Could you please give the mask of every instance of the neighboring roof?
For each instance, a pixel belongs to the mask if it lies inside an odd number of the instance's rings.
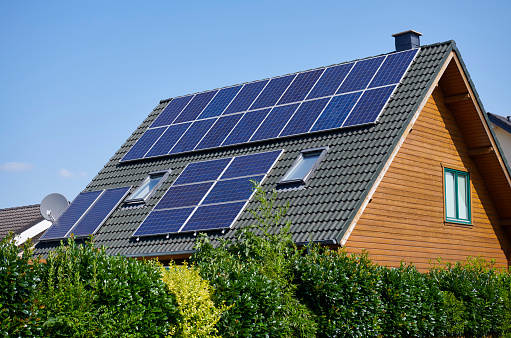
[[[44,219],[40,212],[40,206],[39,204],[33,205],[4,209],[0,209],[0,239],[5,237],[8,233],[12,231],[16,234],[19,234],[40,222]]]
[[[500,127],[510,133],[511,133],[511,122],[509,119],[509,117],[504,117],[494,114],[488,112],[487,114],[490,121],[496,125]]]
[[[138,240],[131,236],[188,163],[280,149],[286,150],[283,157],[269,174],[263,186],[267,191],[277,187],[277,183],[291,166],[301,150],[325,146],[329,146],[329,152],[306,187],[279,190],[278,201],[282,205],[289,201],[288,217],[292,222],[293,240],[299,243],[313,241],[329,244],[335,244],[340,242],[399,141],[434,81],[442,66],[455,46],[453,40],[423,47],[376,124],[333,130],[281,139],[274,139],[248,144],[244,144],[153,159],[146,159],[122,164],[118,161],[125,155],[166,106],[169,100],[163,100],[116,153],[87,187],[86,192],[132,185],[136,188],[151,171],[172,169],[170,176],[148,202],[147,206],[140,208],[119,208],[98,231],[95,237],[97,245],[106,245],[108,253],[132,256],[156,256],[186,254],[192,252],[195,238],[193,234],[178,234],[167,236],[142,237]],[[253,224],[254,218],[249,211],[244,211],[235,227]],[[59,243],[49,242],[38,244],[36,254],[45,254]],[[221,231],[207,232],[211,239],[234,237],[234,230],[227,230],[224,235]],[[247,208],[255,209],[258,203],[252,200]]]

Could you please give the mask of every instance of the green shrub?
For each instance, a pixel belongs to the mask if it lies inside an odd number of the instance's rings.
[[[169,337],[190,338],[196,338],[217,337],[217,330],[215,326],[225,308],[224,307],[216,308],[211,298],[212,294],[212,289],[208,281],[203,279],[199,274],[198,270],[193,267],[188,267],[186,263],[182,266],[177,266],[173,261],[167,269],[162,267],[162,279],[169,289],[169,291],[175,295],[180,316],[180,321],[169,330]]]
[[[448,323],[451,323],[449,335],[459,335],[458,329],[463,328],[463,335],[467,337],[496,336],[502,335],[505,325],[505,320],[510,316],[506,309],[503,294],[502,280],[494,267],[494,262],[488,262],[481,258],[473,258],[469,257],[466,262],[444,263],[440,261],[430,269],[429,274],[436,282],[442,291],[452,293],[458,302],[453,301],[452,296],[446,295],[445,298],[451,306],[449,313],[456,316],[447,319]],[[461,325],[452,308],[463,308]]]
[[[269,196],[256,184],[256,198],[259,202],[258,210],[252,212],[258,221],[257,224],[239,229],[235,241],[223,241],[219,247],[214,248],[206,236],[199,236],[196,245],[197,252],[192,258],[204,278],[209,280],[215,291],[215,301],[217,305],[225,304],[230,307],[223,314],[217,326],[222,337],[315,337],[316,326],[313,316],[307,308],[296,299],[292,273],[292,263],[298,253],[291,239],[289,222],[283,222],[287,207],[276,206],[276,191]]]
[[[399,268],[385,268],[381,269],[383,286],[382,291],[382,300],[384,304],[385,310],[383,317],[382,333],[384,337],[402,337],[406,336],[415,337],[442,337],[446,330],[446,317],[445,312],[444,295],[436,283],[426,275],[421,273],[412,265],[406,265],[402,262]]]
[[[21,336],[26,337],[35,336],[37,333],[38,308],[34,305],[34,295],[39,280],[37,271],[38,265],[36,261],[34,265],[31,258],[30,242],[26,243],[21,250],[15,245],[14,236],[12,233],[0,241],[0,336],[11,337],[16,337]],[[20,256],[17,254],[22,251]]]
[[[38,302],[44,322],[43,327],[44,335],[54,337],[160,337],[166,334],[171,324],[176,323],[178,316],[173,297],[167,292],[165,284],[161,280],[160,267],[154,262],[139,261],[118,256],[110,256],[106,254],[104,248],[96,249],[91,240],[82,245],[76,244],[73,239],[69,239],[66,246],[62,243],[60,247],[49,254],[46,265],[41,269],[41,282],[38,288]]]
[[[308,254],[296,260],[295,267],[299,298],[315,313],[318,323],[318,337],[375,337],[382,334],[382,318],[384,311],[384,305],[381,298],[382,284],[379,267],[371,262],[366,253],[359,255],[348,255],[345,250],[332,251],[327,248],[322,248],[318,246],[308,248]]]

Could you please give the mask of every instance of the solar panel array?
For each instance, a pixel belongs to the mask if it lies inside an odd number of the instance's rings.
[[[118,188],[99,191],[80,193],[40,239],[42,241],[48,241],[67,238],[73,234],[76,238],[85,237],[95,233],[125,197],[131,187]]]
[[[251,198],[254,192],[251,180],[262,182],[282,154],[282,150],[274,151],[242,156],[192,163],[187,166],[136,231],[133,236],[137,237],[142,236],[224,229],[230,228]]]
[[[402,52],[319,69],[176,98],[170,101],[158,117],[123,158],[121,162],[168,155],[198,150],[333,129],[366,124],[376,122],[380,114],[417,54],[417,49]]]

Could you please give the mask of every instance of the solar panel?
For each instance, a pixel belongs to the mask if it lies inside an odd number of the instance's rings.
[[[250,141],[254,141],[274,138],[278,136],[286,123],[292,116],[297,108],[298,108],[299,104],[292,104],[290,105],[274,107],[251,138]]]
[[[164,127],[160,128],[152,129],[147,130],[129,151],[123,158],[122,161],[125,161],[134,159],[143,158],[147,152],[155,143],[159,138],[165,131],[168,127]]]
[[[243,201],[244,202],[238,202],[215,205],[200,206],[181,230],[181,232],[212,230],[229,228],[243,209],[247,202]]]
[[[257,99],[250,108],[252,110],[268,107],[275,105],[276,103],[293,80],[295,78],[296,74],[286,76],[272,79],[264,89]]]
[[[264,110],[253,111],[245,113],[242,118],[223,142],[222,145],[229,145],[242,143],[247,142],[258,127],[268,114],[271,109],[262,109]]]
[[[224,112],[223,114],[225,114],[240,112],[248,110],[248,109],[265,86],[268,82],[268,80],[263,80],[265,81],[260,81],[251,83],[244,85],[242,89],[231,103]]]
[[[370,90],[364,92],[362,96],[344,124],[344,126],[349,126],[370,123],[375,121],[382,109],[389,99],[391,94],[394,90],[396,86],[389,86]]]
[[[307,97],[307,99],[310,99],[328,96],[335,94],[340,85],[346,77],[346,76],[353,67],[354,63],[349,64],[345,64],[333,67],[327,68],[318,81]]]
[[[221,145],[223,141],[230,132],[238,122],[244,114],[237,114],[235,115],[231,115],[225,116],[218,118],[215,123],[197,146],[195,149],[204,149],[216,147]]]
[[[196,209],[192,207],[193,208],[186,208],[162,210],[153,210],[144,221],[142,225],[136,231],[133,236],[143,236],[178,232],[191,214]]]
[[[333,129],[361,125],[376,122],[385,106],[418,53],[419,48],[358,61],[236,86],[173,99],[151,126],[122,159],[121,162],[213,148]],[[155,128],[162,125],[166,130]]]
[[[186,167],[175,182],[174,185],[187,184],[216,180],[222,173],[226,168],[228,164],[232,161],[232,158],[226,158],[224,159],[214,160],[201,162],[197,162],[189,164]]]
[[[416,54],[416,50],[410,50],[405,52],[388,55],[380,68],[371,82],[368,88],[372,88],[382,86],[399,83],[399,82]]]
[[[69,231],[84,214],[95,201],[102,192],[103,191],[96,191],[94,192],[90,192],[80,193],[60,216],[52,225],[40,239],[42,241],[64,238]]]
[[[217,119],[209,119],[207,120],[198,120],[194,122],[187,130],[175,146],[171,149],[170,153],[178,153],[193,150],[208,131]]]
[[[123,187],[121,188],[109,189],[104,191],[94,204],[74,227],[70,231],[67,237],[72,233],[77,237],[81,237],[88,236],[95,233],[124,198],[130,189],[132,187]]]
[[[176,124],[195,120],[206,106],[212,99],[218,91],[212,91],[210,92],[200,93],[195,95],[191,101],[175,120],[173,123]]]
[[[179,208],[184,207],[195,206],[199,204],[212,186],[214,182],[205,182],[207,183],[202,183],[186,185],[182,185],[172,186],[166,193],[158,203],[155,208],[155,210],[160,209]]]
[[[356,63],[343,83],[337,91],[337,94],[350,92],[365,89],[373,77],[383,61],[384,61],[385,57],[376,58],[360,61]]]
[[[273,165],[282,152],[281,150],[274,151],[261,153],[236,157],[221,176],[221,179],[226,179],[246,176],[250,176],[263,173],[267,173]]]
[[[243,86],[236,86],[234,87],[221,89],[213,99],[203,111],[199,117],[199,119],[203,119],[217,116],[221,115],[224,110],[229,104]]]
[[[294,80],[285,93],[279,101],[278,104],[283,104],[301,101],[306,97],[310,90],[314,85],[325,69],[319,69],[317,70],[311,71],[298,74]]]
[[[192,95],[188,96],[172,99],[155,121],[152,123],[151,128],[162,126],[170,125],[181,112],[184,108],[191,100],[195,96]]]
[[[351,111],[363,92],[356,92],[345,95],[336,96],[330,101],[324,111],[315,123],[311,131],[316,131],[332,129],[341,127],[346,118]]]
[[[324,98],[320,99],[303,102],[296,112],[290,120],[280,135],[281,136],[294,135],[308,132],[314,123],[317,118],[321,113],[330,99],[331,98]]]
[[[173,125],[169,126],[165,133],[157,140],[149,151],[145,155],[145,157],[152,157],[169,154],[168,153],[174,146],[179,139],[186,131],[190,127],[191,123],[182,123],[184,124]]]
[[[198,162],[189,164],[181,173],[178,178],[135,232],[133,236],[141,236],[165,234],[189,231],[207,230],[229,228],[239,215],[254,193],[252,180],[262,182],[268,173],[282,154],[282,150],[275,151],[209,161]]]
[[[241,178],[219,181],[208,194],[207,198],[203,202],[203,204],[208,204],[221,203],[233,201],[248,200],[252,194],[253,183],[251,181],[261,182],[265,175],[261,175],[259,176],[245,177]]]

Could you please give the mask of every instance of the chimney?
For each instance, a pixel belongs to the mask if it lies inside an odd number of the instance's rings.
[[[399,51],[398,52],[419,47],[420,45],[420,40],[419,38],[422,34],[416,31],[412,30],[409,30],[402,32],[391,35],[395,38],[395,43],[396,51]]]
[[[507,119],[510,123],[511,121],[511,116],[507,116]]]

